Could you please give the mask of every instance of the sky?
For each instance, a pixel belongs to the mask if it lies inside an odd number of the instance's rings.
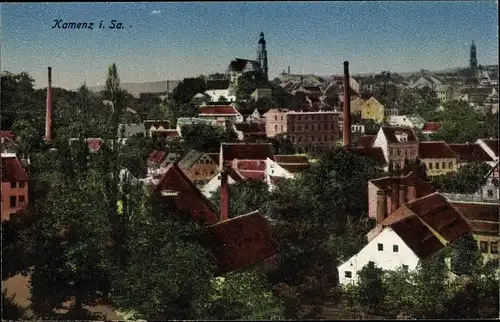
[[[16,73],[26,70],[35,80],[35,88],[47,86],[47,66],[53,67],[53,86],[74,89],[85,83],[89,86],[104,85],[108,65],[115,62],[122,82],[145,82],[182,79],[226,70],[231,60],[235,58],[256,59],[257,43],[261,30],[266,35],[270,79],[274,78],[290,66],[292,73],[312,73],[323,76],[342,73],[344,61],[349,61],[351,74],[364,73],[376,73],[386,70],[393,72],[406,72],[424,69],[434,70],[468,66],[469,48],[472,41],[476,43],[478,63],[483,65],[498,64],[498,3],[494,1],[481,1],[429,2],[425,1],[385,2],[361,1],[339,2],[262,2],[116,3],[55,3],[1,4],[1,69]],[[52,28],[56,21],[80,23],[94,22],[93,30]],[[102,19],[104,27],[109,27],[112,20],[123,23],[123,29],[98,28]]]

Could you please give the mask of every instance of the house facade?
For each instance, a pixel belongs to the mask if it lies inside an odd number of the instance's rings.
[[[278,109],[272,109],[265,113],[266,125],[266,133],[267,137],[274,137],[280,133],[289,137],[295,148],[297,153],[304,153],[312,151],[317,148],[324,149],[333,146],[336,141],[340,139],[339,116],[338,112],[325,111],[309,112],[300,112]]]
[[[207,184],[218,172],[219,160],[219,153],[205,153],[195,150],[191,150],[183,159],[179,161],[178,165],[182,170],[187,177],[194,183],[196,187],[201,188]]]
[[[244,121],[243,117],[236,109],[233,105],[216,105],[214,106],[203,106],[199,108],[199,112],[198,117],[199,118],[205,119],[213,121],[223,120],[230,124],[239,123]]]
[[[362,107],[361,111],[361,115],[362,119],[367,120],[372,120],[378,124],[382,123],[386,114],[385,111],[385,107],[377,100],[373,97],[370,97],[369,99],[365,101]]]
[[[377,134],[377,136],[373,144],[373,147],[378,147],[382,148],[385,157],[389,165],[398,166],[402,169],[404,166],[406,160],[411,161],[415,161],[418,157],[418,139],[414,132],[411,128],[403,127],[396,127],[382,126]]]
[[[28,203],[28,177],[27,173],[21,164],[18,158],[13,154],[6,154],[2,153],[1,160],[1,205],[2,213],[1,221],[8,220],[12,217],[11,216],[26,208]]]
[[[426,142],[419,142],[419,149],[418,147],[419,158],[421,162],[426,168],[427,175],[431,178],[453,172],[457,172],[458,166],[457,157],[453,150],[449,147],[447,143],[443,141],[428,141]]]

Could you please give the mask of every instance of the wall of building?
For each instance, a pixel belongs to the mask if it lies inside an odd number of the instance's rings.
[[[357,273],[366,265],[371,261],[375,263],[376,267],[382,268],[384,270],[395,270],[404,265],[408,266],[408,270],[413,270],[418,266],[419,259],[409,247],[404,242],[391,228],[387,227],[361,250],[360,252],[338,267],[339,275],[339,282],[344,285],[353,283],[357,283],[358,279]],[[383,250],[378,250],[378,244],[383,244]],[[346,272],[350,273],[351,278],[346,276]],[[397,245],[397,252],[392,248]]]
[[[221,181],[220,174],[218,174],[212,178],[208,183],[203,186],[200,190],[202,193],[206,198],[210,198],[213,192],[214,192],[220,189]],[[235,182],[229,175],[228,177],[228,183],[230,184],[234,184]]]
[[[438,159],[421,159],[422,164],[425,164],[426,168],[427,175],[430,177],[438,176],[457,171],[457,162],[456,158],[440,158]]]
[[[398,164],[403,169],[405,160],[415,161],[418,157],[418,142],[412,142],[402,143],[400,142],[396,144],[389,144],[388,150],[389,158],[389,163]]]
[[[11,182],[2,182],[1,187],[2,188],[1,193],[2,214],[1,220],[9,220],[11,214],[13,214],[23,209],[27,206],[28,202],[28,182],[21,183],[17,182],[15,183],[15,187],[11,187]],[[15,207],[11,207],[10,200],[11,197],[15,197],[16,199]],[[20,203],[20,196],[24,196],[24,204]],[[25,186],[21,187],[22,183],[23,185]]]

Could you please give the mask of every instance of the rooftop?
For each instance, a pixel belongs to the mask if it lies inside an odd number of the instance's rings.
[[[222,151],[222,159],[225,161],[231,161],[235,159],[242,160],[265,160],[268,158],[272,160],[276,160],[275,159],[271,143],[222,143],[221,147]]]
[[[13,156],[9,157],[2,156],[1,161],[1,182],[20,182],[28,180],[28,176],[26,170],[22,166],[17,157]]]
[[[489,162],[493,160],[484,150],[479,144],[475,143],[471,144],[447,144],[454,152],[461,161],[466,162]]]
[[[418,139],[412,129],[408,127],[382,126],[382,130],[386,138],[389,143],[412,142],[418,142]],[[401,136],[406,136],[406,140],[403,141],[401,140],[397,138]]]
[[[446,142],[442,141],[429,141],[425,142],[419,142],[419,147],[418,149],[419,157],[423,159],[430,159],[451,158],[456,158],[457,156],[454,151],[450,148]]]

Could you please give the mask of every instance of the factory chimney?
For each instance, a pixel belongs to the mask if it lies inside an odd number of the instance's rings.
[[[343,124],[343,140],[344,146],[350,147],[351,143],[351,124],[350,101],[350,82],[349,69],[349,65],[348,61],[344,61],[344,96],[343,101],[344,99],[343,113],[344,117]]]
[[[288,73],[290,76],[290,66],[288,66]]]
[[[51,142],[53,138],[52,135],[52,77],[51,73],[52,69],[51,67],[48,67],[48,83],[47,88],[46,109],[46,114],[45,135],[44,140],[47,142]]]

